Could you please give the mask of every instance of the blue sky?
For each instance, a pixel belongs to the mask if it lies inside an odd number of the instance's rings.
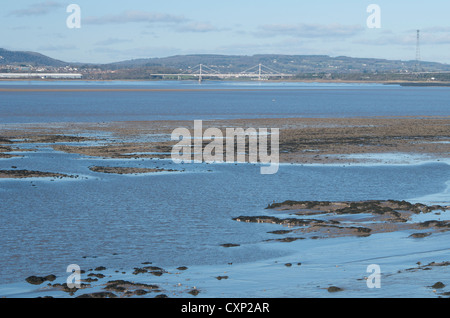
[[[134,0],[120,1],[94,0],[21,0],[17,1],[3,1],[0,16],[1,40],[0,47],[12,50],[36,51],[64,61],[101,63],[148,57],[162,57],[180,54],[219,54],[248,55],[269,53],[282,54],[322,54],[334,56],[368,57],[407,60],[415,60],[416,30],[421,29],[421,60],[450,63],[450,1],[442,0],[417,1],[413,0],[344,0],[340,1],[332,0],[301,1],[297,0],[228,0],[224,1],[210,0],[176,0],[154,1]],[[67,16],[66,7],[72,3],[81,6],[81,29],[69,29],[66,24]],[[372,3],[381,7],[381,28],[370,29],[365,22],[370,14],[365,10]]]

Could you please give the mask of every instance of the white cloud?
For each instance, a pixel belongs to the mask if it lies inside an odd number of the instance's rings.
[[[100,17],[87,17],[83,19],[83,24],[96,24],[98,25],[109,24],[140,23],[179,23],[187,21],[187,20],[184,16],[180,16],[162,13],[149,12],[139,11],[125,11],[120,14],[114,15],[108,15]]]
[[[203,33],[207,32],[220,31],[218,28],[213,25],[209,23],[193,22],[192,22],[185,25],[180,26],[177,30],[177,31],[184,32],[198,32]]]
[[[302,38],[323,38],[346,37],[354,36],[359,34],[365,29],[360,25],[353,25],[331,24],[327,25],[315,24],[271,24],[260,26],[255,34],[256,35],[262,37],[287,36]]]
[[[46,2],[42,2],[34,4],[33,4],[24,9],[20,9],[10,12],[10,15],[13,15],[19,17],[27,16],[31,16],[44,15],[49,13],[55,9],[63,7],[64,6],[60,3],[53,1],[44,1]]]

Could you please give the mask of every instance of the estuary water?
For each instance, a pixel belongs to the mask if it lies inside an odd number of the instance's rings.
[[[346,84],[230,82],[205,82],[201,84],[194,82],[50,82],[41,81],[19,82],[0,82],[0,89],[103,89],[96,92],[77,91],[73,92],[36,91],[22,92],[0,92],[0,123],[93,122],[148,120],[175,120],[257,118],[319,117],[403,116],[445,116],[449,114],[450,87],[402,87],[395,85],[367,84]],[[119,91],[124,89],[150,90],[152,91]]]
[[[47,144],[37,144],[37,151],[18,153],[24,157],[0,160],[0,170],[16,166],[22,169],[57,172],[79,176],[71,179],[36,178],[16,180],[0,178],[0,295],[7,284],[22,282],[31,275],[63,274],[68,264],[77,264],[84,268],[99,266],[127,270],[149,261],[158,266],[205,266],[231,264],[248,264],[290,255],[294,251],[284,248],[275,248],[267,241],[278,237],[268,232],[283,228],[277,225],[240,223],[231,219],[241,215],[265,215],[269,213],[265,208],[269,203],[287,200],[325,200],[330,201],[384,199],[420,201],[424,203],[450,204],[449,188],[450,166],[446,160],[372,165],[301,165],[282,164],[276,175],[260,175],[260,166],[249,164],[184,164],[181,172],[124,176],[92,172],[88,167],[98,165],[178,169],[182,168],[170,160],[144,159],[128,159],[118,160],[95,158],[53,151]],[[427,88],[374,85],[350,85],[278,83],[229,83],[121,82],[35,82],[0,82],[0,88],[60,87],[81,88],[185,88],[189,91],[96,92],[0,92],[0,128],[7,129],[10,124],[74,122],[103,122],[129,120],[221,119],[228,118],[291,117],[404,116],[450,116],[450,88]],[[239,244],[234,248],[225,248],[221,245],[228,243]],[[357,251],[353,251],[352,257],[357,259]],[[337,251],[336,258],[343,259]]]

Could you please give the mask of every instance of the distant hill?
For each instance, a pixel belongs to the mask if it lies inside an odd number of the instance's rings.
[[[107,64],[103,66],[112,69],[153,67],[158,66],[185,70],[196,65],[201,64],[208,66],[225,73],[232,72],[240,72],[246,69],[256,66],[260,63],[277,71],[283,73],[299,74],[302,73],[378,73],[408,71],[414,70],[416,66],[416,61],[411,61],[391,60],[371,58],[355,58],[342,56],[338,57],[332,57],[324,55],[290,55],[268,54],[248,56],[234,55],[208,55],[201,54],[197,55],[181,55],[162,58],[137,59]],[[434,72],[450,71],[450,65],[446,64],[431,62],[420,62],[420,70]]]
[[[415,70],[431,72],[450,72],[450,65],[433,62],[421,62],[418,70],[414,60],[408,61],[379,59],[375,58],[357,58],[341,56],[337,57],[332,57],[324,55],[297,55],[263,54],[249,56],[243,55],[224,55],[204,54],[180,55],[161,58],[149,58],[129,60],[105,64],[70,63],[54,59],[36,52],[10,51],[0,48],[0,65],[23,65],[62,67],[69,65],[79,67],[83,69],[94,67],[104,70],[113,70],[119,73],[127,72],[126,78],[132,78],[133,74],[158,72],[173,73],[178,73],[201,64],[214,69],[222,73],[240,72],[256,66],[261,63],[265,66],[281,73],[300,74],[356,74],[395,73]]]
[[[34,52],[18,51],[11,51],[0,48],[0,65],[23,65],[44,66],[61,67],[71,64],[66,62],[65,62],[48,57],[39,53]]]

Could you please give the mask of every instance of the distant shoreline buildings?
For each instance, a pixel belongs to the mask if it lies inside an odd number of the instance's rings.
[[[82,74],[72,73],[0,73],[0,78],[13,79],[39,78],[42,79],[82,79],[83,75]]]

